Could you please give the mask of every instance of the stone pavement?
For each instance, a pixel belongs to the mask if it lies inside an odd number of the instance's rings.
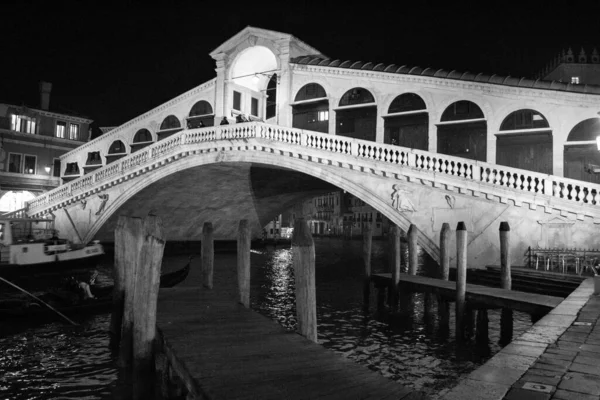
[[[600,400],[600,296],[593,295],[593,278],[589,278],[557,307],[540,320],[530,329],[514,340],[482,366],[473,372],[445,395],[442,400],[457,400],[461,399],[478,400],[572,400]]]

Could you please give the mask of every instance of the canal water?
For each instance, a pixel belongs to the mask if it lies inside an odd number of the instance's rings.
[[[362,302],[362,242],[328,238],[315,238],[318,329],[318,341],[324,346],[393,380],[437,398],[464,376],[482,364],[499,350],[499,312],[489,310],[489,342],[483,346],[476,346],[474,342],[459,348],[454,341],[454,318],[452,306],[449,333],[440,327],[436,311],[427,314],[424,309],[424,295],[415,293],[409,301],[403,301],[400,312],[393,316],[375,311],[375,293],[372,293],[371,309],[365,314]],[[79,318],[80,325],[75,327],[58,321],[38,321],[0,322],[0,399],[14,400],[21,399],[124,399],[126,382],[120,378],[114,359],[110,354],[108,331],[110,315],[103,314]],[[279,322],[285,329],[294,330],[296,325],[292,252],[288,245],[253,249],[251,260],[252,265],[251,308]],[[373,241],[373,272],[387,272],[386,241]],[[530,315],[514,312],[514,335],[518,335],[531,326]],[[185,264],[188,254],[165,255],[164,269],[172,270]],[[235,268],[235,254],[215,254],[216,268]],[[110,284],[110,258],[100,270],[99,284]],[[420,258],[422,273],[431,267],[431,261],[425,256]],[[38,283],[30,283],[33,291],[42,289]],[[0,287],[0,296],[8,294],[5,288]]]

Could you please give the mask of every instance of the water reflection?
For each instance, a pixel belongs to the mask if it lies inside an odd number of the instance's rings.
[[[403,294],[400,298],[399,312],[391,315],[386,311],[378,313],[372,305],[369,313],[364,313],[362,301],[362,262],[360,242],[325,239],[315,239],[316,253],[316,268],[318,339],[322,345],[381,374],[406,386],[425,392],[434,398],[441,395],[461,378],[482,364],[501,348],[498,343],[500,334],[500,310],[488,310],[489,332],[488,340],[477,345],[474,335],[464,348],[455,346],[454,328],[455,318],[453,304],[449,308],[449,329],[440,322],[437,297],[421,293]],[[287,248],[269,248],[252,256],[252,308],[276,320],[289,331],[296,328],[294,281],[291,250]],[[375,241],[373,245],[373,269],[378,272],[387,271],[386,243]],[[531,326],[529,315],[514,311],[514,334],[518,335]],[[421,271],[432,267],[421,256]],[[371,304],[375,305],[377,293],[372,289]]]
[[[73,327],[58,322],[35,327],[25,328],[20,323],[10,327],[5,323],[0,331],[0,398],[8,400],[61,398],[62,399],[112,399],[117,380],[117,371],[107,349],[109,315],[99,315],[85,320],[79,326]]]

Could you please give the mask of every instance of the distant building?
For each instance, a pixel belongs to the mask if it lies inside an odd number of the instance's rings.
[[[91,119],[57,112],[50,109],[50,95],[52,84],[47,82],[40,82],[40,104],[37,108],[0,102],[0,212],[8,212],[23,208],[24,202],[46,191],[56,188],[61,182],[60,177],[66,166],[61,166],[59,157],[89,140]]]
[[[551,80],[576,85],[600,85],[600,55],[596,47],[587,52],[583,47],[576,55],[570,47],[568,50],[564,50],[548,63],[544,69],[537,74],[537,78],[545,80]]]

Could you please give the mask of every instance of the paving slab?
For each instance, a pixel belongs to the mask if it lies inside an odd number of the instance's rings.
[[[559,383],[558,388],[574,392],[598,396],[600,395],[600,379],[595,376],[572,372],[571,372]]]
[[[588,395],[585,394],[558,389],[553,395],[552,400],[600,400],[600,396]]]

